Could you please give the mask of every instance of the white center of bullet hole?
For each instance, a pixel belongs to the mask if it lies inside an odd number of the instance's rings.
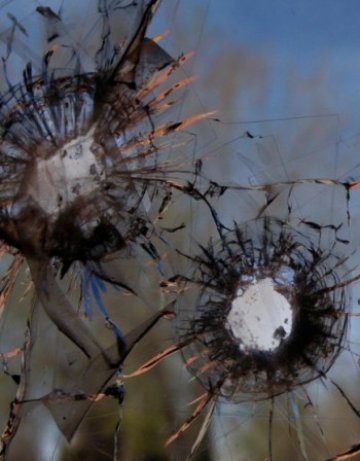
[[[51,214],[57,213],[73,202],[77,197],[86,195],[94,191],[97,186],[99,180],[104,174],[104,168],[94,154],[93,149],[93,130],[90,130],[87,134],[70,141],[61,148],[52,156],[48,159],[38,161],[35,169],[29,179],[28,192],[38,204],[46,213]]]
[[[239,288],[237,292],[237,297],[233,300],[230,312],[227,317],[227,327],[238,341],[240,350],[244,351],[253,349],[265,351],[273,351],[279,346],[282,341],[288,337],[292,329],[293,315],[291,307],[287,299],[275,289],[274,282],[270,277],[258,280],[256,280],[245,290]]]

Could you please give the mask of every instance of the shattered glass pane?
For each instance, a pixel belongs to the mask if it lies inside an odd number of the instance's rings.
[[[320,59],[313,73],[296,64],[287,43],[271,54],[266,46],[267,38],[261,42],[244,24],[240,33],[254,38],[251,43],[234,43],[234,36],[225,39],[226,21],[230,21],[231,14],[243,15],[259,28],[262,23],[261,9],[242,1],[242,9],[231,3],[221,13],[210,3],[201,49],[208,58],[206,69],[218,69],[207,77],[213,91],[197,90],[207,104],[214,104],[218,111],[211,126],[215,135],[210,146],[206,149],[197,186],[206,193],[212,208],[203,200],[198,200],[191,210],[191,241],[184,239],[176,240],[176,248],[182,251],[169,264],[169,277],[163,288],[183,300],[178,303],[177,320],[173,323],[178,339],[160,353],[158,347],[153,358],[135,370],[132,376],[148,376],[165,357],[178,366],[177,385],[172,384],[182,396],[177,406],[178,419],[170,433],[172,453],[180,453],[181,447],[189,442],[189,431],[196,451],[190,459],[263,459],[336,459],[357,456],[359,419],[356,390],[358,376],[357,297],[358,258],[356,251],[358,246],[357,221],[358,217],[356,189],[349,185],[358,178],[357,148],[358,144],[357,105],[351,103],[351,112],[344,102],[351,94],[341,79],[335,82],[337,70],[334,62],[322,71]],[[214,408],[203,393],[209,389],[204,382],[197,392],[190,388],[189,379],[194,384],[194,372],[187,374],[173,356],[174,350],[185,349],[186,328],[180,318],[192,309],[196,296],[191,293],[191,282],[199,257],[211,246],[221,245],[218,222],[233,230],[234,220],[240,226],[261,216],[276,217],[312,240],[314,247],[329,251],[342,268],[341,282],[351,282],[346,290],[350,300],[345,303],[349,326],[334,364],[323,378],[257,403],[250,397],[240,404],[219,400]],[[292,2],[292,6],[276,5],[276,12],[284,18],[292,13],[299,28],[305,19],[305,9]],[[349,68],[352,61],[348,43],[335,48]],[[210,363],[206,355],[201,372],[196,364],[197,380],[208,380]],[[337,421],[343,417],[352,429],[338,434]],[[342,97],[329,98],[330,88],[338,84],[343,90]],[[213,31],[211,53],[206,48],[209,29]],[[221,23],[225,28],[214,37],[214,30]],[[197,357],[186,355],[184,360],[188,364]],[[184,399],[194,404],[185,410]],[[209,312],[208,305],[204,301],[204,312]],[[307,12],[309,19],[313,16],[309,6]],[[200,342],[205,341],[198,331]],[[330,27],[337,28],[335,21]]]
[[[345,459],[352,445],[359,445],[359,412],[356,392],[358,376],[357,294],[358,274],[358,132],[357,69],[349,52],[349,43],[340,39],[338,12],[325,5],[322,15],[307,2],[273,2],[274,17],[264,4],[229,1],[223,10],[212,1],[166,1],[160,7],[144,39],[143,34],[157,1],[99,0],[70,4],[67,0],[47,2],[12,0],[1,2],[0,53],[2,57],[2,145],[0,171],[1,236],[5,242],[1,249],[1,350],[4,390],[0,409],[4,443],[13,437],[5,431],[21,423],[5,459],[20,459],[25,448],[29,459],[175,459],[218,460]],[[287,384],[276,367],[272,381],[264,378],[264,368],[252,373],[263,386],[242,390],[243,369],[217,388],[212,369],[214,362],[229,370],[225,357],[210,357],[204,335],[208,334],[211,301],[215,304],[223,286],[225,269],[216,274],[207,269],[221,264],[236,228],[242,232],[251,222],[257,230],[237,240],[254,271],[241,277],[247,288],[236,286],[236,296],[269,297],[263,284],[272,283],[287,301],[299,285],[294,275],[303,254],[310,279],[314,268],[319,272],[323,297],[314,299],[320,325],[326,312],[326,327],[316,331],[331,341],[311,340],[313,357],[320,351],[320,363],[313,359],[306,379],[294,378],[304,370],[286,370]],[[194,332],[186,317],[197,311],[199,295],[190,290],[193,283],[198,291],[216,286],[201,309],[202,329],[194,331],[206,347],[186,352]],[[286,351],[298,319],[294,312],[291,325],[282,319],[270,325],[270,337]],[[276,246],[279,229],[296,238],[296,257],[289,263],[283,242]],[[238,341],[242,333],[232,327],[231,309],[224,310],[224,330]],[[266,253],[270,261],[278,250],[282,259],[276,270],[261,260]],[[253,253],[247,249],[256,242],[268,251]],[[237,353],[254,348],[251,339],[245,347],[237,343]],[[126,345],[137,345],[125,360]],[[204,274],[213,277],[214,285],[203,281]],[[313,37],[310,49],[303,35]],[[323,60],[325,43],[330,60]],[[269,349],[257,340],[258,349]],[[315,16],[324,27],[311,22]],[[266,233],[262,223],[269,218]]]

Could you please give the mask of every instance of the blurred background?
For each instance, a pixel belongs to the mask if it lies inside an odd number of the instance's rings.
[[[196,81],[180,95],[176,110],[178,117],[198,112],[217,111],[212,119],[190,129],[186,155],[177,152],[174,162],[185,170],[188,161],[203,160],[203,176],[223,184],[240,185],[273,184],[273,191],[279,194],[271,207],[271,213],[282,218],[287,218],[289,189],[275,183],[305,178],[332,178],[344,181],[359,178],[360,106],[360,5],[357,0],[318,0],[315,4],[309,0],[224,0],[164,0],[152,23],[149,36],[170,32],[160,43],[173,57],[193,50],[194,56],[178,76],[196,75]],[[199,422],[194,423],[171,447],[164,448],[164,441],[180,427],[194,409],[188,404],[203,392],[184,368],[180,356],[174,356],[143,376],[125,380],[126,398],[122,408],[111,398],[95,404],[70,445],[62,437],[44,405],[36,401],[23,406],[21,427],[6,459],[35,461],[114,460],[114,434],[120,461],[181,461],[185,459],[199,430]],[[360,420],[336,388],[325,378],[275,400],[273,428],[269,435],[269,416],[272,402],[217,405],[211,426],[194,461],[264,461],[268,456],[269,437],[273,446],[273,461],[326,460],[360,442]],[[341,235],[352,243],[337,251],[350,256],[349,274],[359,274],[359,193],[354,189],[348,202],[343,186],[316,185],[309,182],[291,189],[292,217],[294,226],[301,219],[342,226]],[[137,281],[141,296],[135,299],[110,289],[105,300],[113,317],[126,333],[167,303],[168,298],[157,290],[158,273],[142,253],[130,269],[125,261],[118,261],[118,269]],[[40,397],[73,377],[62,361],[63,354],[77,354],[40,310],[33,321],[35,343],[30,378],[33,395]],[[192,254],[215,232],[213,224],[205,205],[180,195],[173,202],[164,219],[164,226],[186,224],[186,231],[171,236],[171,245]],[[358,285],[351,287],[351,321],[345,348],[329,375],[338,384],[356,408],[360,408],[358,355],[359,351]],[[22,344],[32,298],[30,292],[19,302],[27,285],[25,268],[0,323],[1,353]],[[255,217],[265,202],[265,193],[254,191],[228,191],[214,205],[222,221],[228,224],[235,220],[241,223]],[[126,362],[124,372],[129,373],[142,363],[175,341],[174,322],[163,319],[136,348]],[[8,375],[1,374],[0,425],[6,424],[16,385]],[[170,246],[158,244],[163,251],[165,274],[191,270],[191,262],[177,255]],[[22,363],[16,360],[6,362],[11,374],[19,372]],[[101,335],[107,336],[101,319],[93,312]],[[76,300],[77,287],[70,292]],[[121,419],[120,431],[114,430]]]

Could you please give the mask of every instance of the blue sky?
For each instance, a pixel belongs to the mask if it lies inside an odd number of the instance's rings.
[[[166,14],[166,22],[164,26],[172,31],[177,28],[188,31],[184,40],[184,52],[192,45],[201,56],[196,57],[196,73],[202,75],[202,65],[210,55],[227,50],[229,45],[241,47],[256,56],[260,55],[266,57],[268,69],[271,69],[273,85],[272,90],[277,94],[272,98],[280,101],[283,96],[280,92],[284,75],[287,69],[291,68],[305,80],[321,68],[329,94],[328,111],[340,114],[344,111],[353,111],[356,116],[360,115],[360,17],[360,2],[356,0],[319,0],[315,2],[308,0],[227,0],[220,2],[216,0],[177,1],[167,0],[162,7]],[[162,14],[157,18],[161,23]],[[277,110],[276,103],[272,109]]]
[[[301,121],[268,126],[250,125],[245,127],[268,134],[273,130],[274,138],[284,165],[291,161],[289,154],[300,157],[316,148],[319,156],[317,172],[309,169],[315,161],[296,165],[297,174],[306,177],[317,175],[328,169],[338,177],[359,176],[360,118],[360,2],[356,0],[250,0],[165,0],[154,22],[155,31],[170,29],[169,43],[164,45],[172,54],[194,50],[195,54],[190,72],[197,75],[196,94],[207,110],[217,109],[220,119],[229,121],[321,116],[325,118],[314,120],[313,132],[308,134],[309,128]],[[230,100],[226,90],[229,85],[238,85]],[[225,61],[230,49],[233,54],[232,61]],[[236,136],[240,127],[236,126],[236,132],[225,136]],[[297,135],[300,129],[305,134],[301,137]],[[308,126],[313,121],[309,117]],[[235,72],[240,76],[233,78]]]
[[[360,2],[356,0],[240,0],[165,0],[154,22],[155,32],[170,29],[170,37],[163,46],[173,54],[194,50],[195,55],[189,72],[198,76],[194,92],[206,109],[215,109],[222,120],[233,122],[253,120],[285,119],[286,121],[248,124],[235,123],[233,133],[227,128],[218,130],[219,153],[225,151],[222,147],[228,144],[228,157],[242,156],[243,164],[229,167],[239,175],[246,169],[245,180],[252,176],[265,180],[277,177],[285,178],[334,177],[344,179],[360,177]],[[265,148],[271,158],[271,166],[262,164],[258,153],[247,149],[242,140],[236,140],[246,130],[263,135]],[[352,206],[353,224],[357,220],[359,195],[353,194]],[[314,212],[318,214],[318,200],[312,199]],[[358,233],[354,232],[356,241],[360,240]],[[226,60],[230,52],[232,60]],[[251,172],[247,173],[245,162]]]
[[[269,0],[228,0],[222,3],[222,8],[218,7],[216,2],[211,1],[209,19],[238,39],[250,43],[273,42],[278,46],[289,50],[295,46],[307,50],[314,49],[321,52],[331,47],[340,50],[344,47],[354,48],[360,37],[359,21],[360,15],[360,5],[358,1],[354,0],[343,1],[339,0],[317,0],[316,2],[307,0]]]

